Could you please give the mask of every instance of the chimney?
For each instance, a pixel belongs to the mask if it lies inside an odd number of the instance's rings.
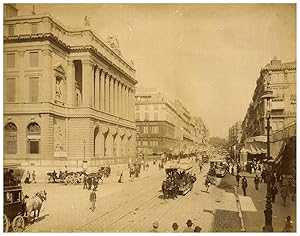
[[[271,65],[281,65],[281,60],[278,60],[276,56],[275,55],[271,61]]]

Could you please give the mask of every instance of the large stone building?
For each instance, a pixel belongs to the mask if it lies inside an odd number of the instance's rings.
[[[271,131],[271,135],[296,123],[296,61],[283,63],[275,57],[271,62],[261,69],[259,77],[256,82],[257,85],[254,92],[253,97],[242,124],[242,128],[243,132],[241,140],[244,143],[248,143],[251,147],[251,142],[253,143],[252,148],[253,152],[248,149],[244,150],[251,154],[265,154],[266,150],[267,149],[258,147],[263,147],[262,143],[266,144],[266,136],[267,132],[266,128],[267,124],[267,101],[261,98],[268,87],[271,89],[275,98],[271,99],[270,115]],[[257,140],[259,145],[255,145],[255,139]],[[261,137],[259,138],[253,138],[255,137]]]
[[[188,110],[179,100],[175,100],[175,102],[170,101],[166,96],[154,89],[141,87],[136,89],[136,118],[138,133],[137,140],[137,144],[140,151],[148,154],[165,152],[174,153],[184,152],[189,153],[194,151],[198,148],[207,144],[208,131],[200,117],[192,117]]]
[[[136,154],[136,130],[134,112],[134,99],[136,80],[133,65],[124,59],[117,47],[116,39],[110,38],[110,42],[105,42],[92,31],[86,21],[84,27],[76,29],[65,27],[52,17],[48,15],[17,16],[7,9],[8,14],[4,17],[4,130],[5,134],[4,143],[4,163],[18,163],[23,166],[40,167],[80,167],[85,164],[90,167],[125,162]],[[5,6],[11,9],[15,6]]]
[[[242,121],[239,121],[234,124],[234,125],[229,128],[228,137],[228,144],[230,152],[230,155],[232,159],[236,160],[238,152],[238,150],[240,147],[242,135]]]

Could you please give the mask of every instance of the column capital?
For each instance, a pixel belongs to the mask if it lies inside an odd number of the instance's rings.
[[[94,63],[90,60],[82,60],[82,65],[87,65],[93,67],[94,65]]]

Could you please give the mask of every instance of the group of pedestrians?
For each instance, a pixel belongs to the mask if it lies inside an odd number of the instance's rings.
[[[36,174],[34,170],[33,171],[31,175],[30,176],[30,172],[28,170],[25,177],[25,181],[24,182],[25,184],[36,183]]]
[[[182,232],[184,233],[201,232],[202,230],[203,229],[199,226],[197,226],[193,227],[194,224],[193,224],[192,220],[188,219],[186,223],[186,226]],[[150,232],[159,232],[159,223],[157,219],[152,225],[153,228],[152,229]],[[172,224],[172,232],[175,233],[180,233],[179,226],[176,222]]]

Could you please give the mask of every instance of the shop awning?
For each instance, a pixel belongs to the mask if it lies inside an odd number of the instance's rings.
[[[245,140],[245,145],[243,149],[241,149],[245,152],[252,154],[263,154],[267,152],[267,137],[265,136],[256,136],[254,137],[250,137]]]
[[[271,143],[270,150],[270,154],[273,159],[274,159],[276,164],[277,164],[281,161],[286,144],[286,141],[282,140],[283,141],[278,141],[274,143]]]

